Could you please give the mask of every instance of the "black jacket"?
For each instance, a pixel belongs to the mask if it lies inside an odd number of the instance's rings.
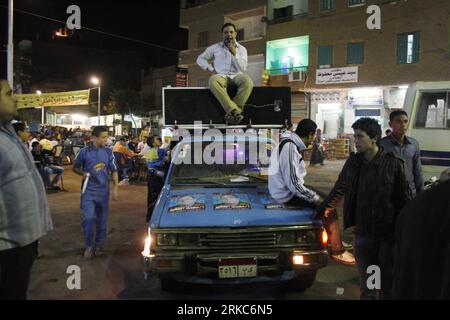
[[[404,161],[390,152],[385,152],[381,150],[371,162],[367,162],[362,154],[352,154],[345,164],[332,191],[318,209],[319,215],[324,213],[325,209],[335,209],[344,196],[344,229],[355,226],[355,234],[376,238],[393,240],[396,218],[405,205],[412,197],[408,182],[406,177]]]
[[[396,235],[393,282],[393,298],[398,299],[450,299],[450,180],[425,192],[421,193],[403,209],[397,220]]]

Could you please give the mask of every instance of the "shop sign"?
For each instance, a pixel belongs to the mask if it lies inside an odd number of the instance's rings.
[[[349,104],[354,105],[383,105],[384,103],[383,94],[383,90],[374,88],[375,89],[357,89],[349,90],[348,97]]]
[[[320,85],[321,84],[330,84],[349,83],[353,83],[358,82],[358,67],[344,67],[342,68],[320,69],[316,70],[316,84]]]

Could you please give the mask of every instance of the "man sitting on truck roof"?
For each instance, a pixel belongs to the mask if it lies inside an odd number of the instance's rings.
[[[197,59],[197,63],[204,71],[208,70],[214,74],[209,80],[209,86],[211,91],[226,112],[225,121],[228,124],[235,125],[240,123],[243,119],[243,109],[253,89],[253,83],[250,77],[244,74],[247,68],[248,58],[246,48],[239,44],[236,40],[237,33],[235,24],[227,23],[222,27],[223,41],[215,44],[207,48]],[[238,88],[236,96],[231,100],[227,92],[227,86],[233,85]],[[209,60],[214,60],[214,67],[209,62]]]

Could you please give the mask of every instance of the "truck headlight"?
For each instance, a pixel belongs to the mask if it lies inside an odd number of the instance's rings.
[[[175,234],[158,234],[157,237],[157,245],[160,246],[176,246],[177,244],[177,235]]]
[[[314,230],[303,230],[298,232],[297,233],[297,243],[304,244],[309,243],[313,243],[317,241],[317,232]]]
[[[293,232],[281,232],[277,234],[277,244],[295,244],[296,238],[296,233],[292,231]]]
[[[151,235],[151,230],[149,227],[148,232],[148,236],[145,240],[144,245],[144,249],[142,252],[142,256],[148,258],[153,258],[154,256],[153,251],[153,247],[154,243],[152,233]]]

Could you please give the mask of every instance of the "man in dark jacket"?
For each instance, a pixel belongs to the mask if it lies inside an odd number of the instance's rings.
[[[394,270],[393,299],[441,299],[446,300],[450,299],[450,202],[449,198],[450,190],[450,181],[446,181],[428,191],[421,193],[403,209],[397,220]]]
[[[384,152],[380,146],[381,128],[376,120],[369,118],[361,118],[353,124],[355,141],[358,154],[352,154],[345,164],[333,189],[327,198],[319,207],[319,214],[326,215],[333,210],[344,196],[344,228],[355,227],[354,254],[360,279],[361,299],[390,298],[392,282],[393,254],[395,221],[400,211],[411,197],[411,193],[405,173],[405,165],[403,160],[388,152]],[[379,266],[381,274],[381,288],[377,285],[373,291],[367,284],[368,277],[373,274],[367,271],[369,266]]]

